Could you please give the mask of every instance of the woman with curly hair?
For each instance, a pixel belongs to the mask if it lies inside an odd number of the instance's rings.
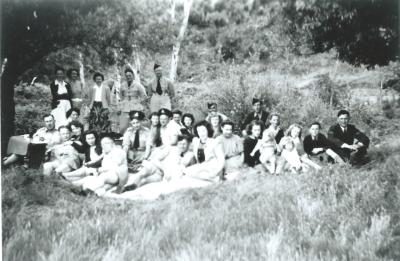
[[[225,163],[225,155],[222,147],[220,143],[216,141],[213,137],[213,130],[210,123],[204,120],[197,123],[194,128],[194,133],[196,137],[193,140],[193,151],[196,158],[197,164],[193,165],[189,167],[184,170],[185,175],[191,178],[209,181],[217,181],[220,179]]]

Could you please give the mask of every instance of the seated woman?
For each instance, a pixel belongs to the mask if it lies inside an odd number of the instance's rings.
[[[334,152],[331,148],[333,145],[326,137],[326,136],[320,133],[321,127],[320,122],[315,122],[310,125],[309,133],[311,133],[305,137],[303,141],[304,150],[307,154],[310,159],[318,161],[324,161],[325,158],[330,157],[334,162],[345,163],[340,156]]]
[[[271,132],[274,134],[276,142],[278,145],[282,137],[284,137],[284,132],[282,128],[280,126],[280,116],[276,113],[272,113],[270,116],[269,120],[269,124],[265,130],[263,131],[266,132]]]
[[[149,129],[144,127],[141,125],[142,121],[145,117],[144,113],[140,111],[131,111],[129,114],[130,120],[131,118],[130,124],[123,136],[122,146],[127,155],[129,164],[130,162],[133,166],[134,170],[136,170],[138,165],[145,159],[146,148],[150,133]]]
[[[185,135],[195,136],[194,135],[193,128],[194,122],[195,124],[195,119],[193,115],[194,114],[188,113],[184,113],[182,117],[181,124],[183,127],[182,129],[181,127],[181,133]]]
[[[236,179],[240,173],[239,171],[243,164],[243,142],[241,138],[237,135],[233,133],[234,127],[234,123],[230,120],[222,122],[222,135],[216,138],[216,141],[221,145],[224,152],[225,157],[225,161],[224,170],[225,178],[229,180]]]
[[[213,131],[213,135],[212,138],[215,138],[219,136],[222,132],[221,125],[223,121],[223,118],[219,115],[213,114],[208,117],[209,120],[208,121],[211,125]]]
[[[104,195],[107,189],[117,185],[121,187],[125,184],[128,178],[128,168],[126,155],[125,151],[121,148],[115,145],[114,141],[109,137],[104,137],[101,141],[101,145],[103,153],[103,159],[101,165],[101,167],[97,169],[97,176],[92,176],[86,177],[75,183],[78,185],[82,185],[83,190],[89,190],[94,192],[98,195]]]
[[[322,168],[318,164],[309,159],[307,155],[304,150],[302,141],[301,140],[302,127],[300,125],[296,124],[291,124],[293,125],[290,125],[286,133],[287,138],[292,140],[294,144],[298,154],[300,155],[301,159],[302,162],[315,169],[315,170],[319,170]],[[280,142],[280,147],[282,147],[281,143]]]
[[[197,123],[194,128],[195,137],[193,141],[193,151],[196,158],[197,164],[188,167],[184,170],[184,174],[188,177],[195,179],[204,180],[212,182],[219,181],[222,175],[222,173],[225,163],[225,155],[222,147],[213,137],[213,130],[209,122],[204,120]]]
[[[252,155],[254,155],[257,150],[259,151],[260,155],[259,159],[261,163],[272,175],[276,174],[276,168],[277,158],[276,153],[278,149],[278,146],[276,142],[274,133],[270,131],[264,131],[262,139],[258,141],[257,145],[256,146],[253,150],[251,154]]]
[[[66,114],[66,120],[67,118],[66,124],[68,124],[72,122],[73,121],[78,121],[79,123],[80,114],[80,110],[77,108],[72,108],[68,110]]]
[[[159,154],[158,158],[147,161],[143,161],[142,167],[138,173],[130,176],[130,180],[127,182],[125,190],[129,190],[132,188],[140,187],[146,184],[157,182],[163,180],[170,181],[182,177],[184,168],[194,163],[194,154],[189,151],[189,146],[191,141],[191,137],[186,135],[178,135],[178,142],[176,146],[170,146],[167,150],[163,151],[163,155]]]
[[[58,130],[60,134],[61,144],[55,146],[52,150],[54,160],[44,163],[43,167],[43,171],[44,175],[49,176],[53,173],[53,171],[57,174],[67,172],[78,169],[80,166],[80,161],[78,153],[72,145],[71,136],[71,129],[67,126],[61,126]]]
[[[97,174],[97,168],[101,167],[101,162],[103,157],[102,155],[102,151],[97,133],[94,131],[86,131],[83,136],[85,138],[84,149],[85,157],[84,162],[82,167],[78,169],[71,172],[66,172],[61,175],[68,180],[73,182],[78,180],[89,175],[93,175]]]
[[[264,123],[261,121],[252,121],[247,127],[247,135],[244,141],[243,149],[244,155],[244,163],[249,167],[254,167],[260,163],[259,156],[260,158],[260,151],[258,150],[254,150],[261,136],[262,131],[263,133],[263,129]]]

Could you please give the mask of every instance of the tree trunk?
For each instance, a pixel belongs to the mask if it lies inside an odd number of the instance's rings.
[[[83,59],[82,54],[83,53],[79,52],[79,61],[78,59],[79,66],[79,70],[80,80],[83,86],[85,85],[85,81],[84,72]]]
[[[174,82],[176,78],[179,53],[180,48],[188,22],[188,21],[193,0],[185,0],[184,7],[184,16],[182,24],[180,28],[178,37],[173,47],[171,63],[170,78],[170,80]]]
[[[15,70],[9,62],[7,66],[4,71],[1,77],[1,149],[2,155],[6,154],[7,147],[9,138],[14,135],[15,127],[15,115],[14,92],[14,85],[17,81],[18,75]]]

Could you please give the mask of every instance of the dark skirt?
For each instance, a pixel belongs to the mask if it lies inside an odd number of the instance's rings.
[[[90,129],[95,131],[98,133],[107,133],[111,131],[111,126],[109,117],[110,113],[108,109],[103,107],[101,102],[95,102],[90,112],[89,119],[89,127]]]

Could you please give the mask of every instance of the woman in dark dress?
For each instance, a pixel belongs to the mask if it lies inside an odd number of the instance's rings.
[[[66,124],[66,112],[73,106],[71,101],[72,97],[72,92],[70,84],[64,81],[65,76],[64,73],[64,68],[58,67],[55,71],[56,77],[55,81],[50,84],[50,89],[52,97],[51,107],[53,108],[51,113],[54,117],[56,122],[55,126],[57,128],[62,125]]]
[[[259,159],[260,153],[260,151],[258,151],[252,156],[251,157],[252,152],[256,145],[258,141],[261,137],[261,133],[263,132],[263,128],[264,124],[262,121],[252,121],[247,127],[247,136],[244,141],[244,162],[247,166],[252,167],[256,166],[260,163]]]

